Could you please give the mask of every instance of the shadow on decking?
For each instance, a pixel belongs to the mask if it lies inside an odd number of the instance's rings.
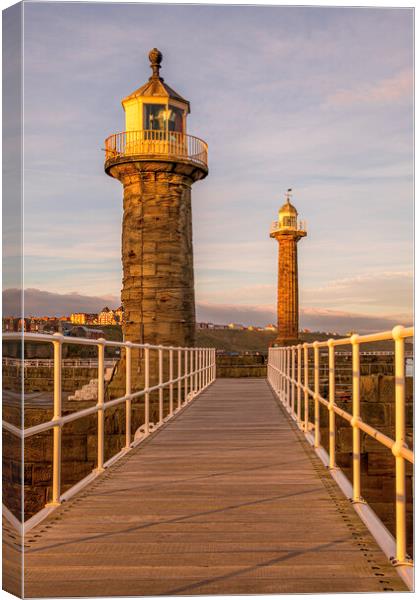
[[[279,500],[311,493],[319,490],[315,487],[308,490],[302,491],[295,493],[283,495],[278,495],[268,498],[231,505],[221,508],[199,512],[170,519],[151,522],[117,531],[97,534],[85,537],[79,537],[76,539],[35,548],[29,548],[25,550],[25,554],[31,554],[51,549],[70,545],[76,543],[95,541],[117,535],[126,534],[160,525],[181,523],[197,517],[206,516],[249,506],[259,505]]]

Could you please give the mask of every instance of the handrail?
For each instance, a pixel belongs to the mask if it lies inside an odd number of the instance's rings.
[[[26,368],[31,367],[44,367],[49,368],[54,366],[54,359],[46,358],[24,358],[24,359],[12,357],[2,356],[2,364],[5,366],[14,366]],[[66,359],[62,359],[62,363],[63,367],[67,368],[71,367],[76,368],[97,368],[99,360],[91,358],[68,358]],[[105,367],[113,367],[118,362],[119,358],[105,358]]]
[[[149,157],[154,156],[187,160],[207,168],[208,160],[208,146],[204,141],[197,137],[178,132],[167,131],[163,130],[140,130],[136,131],[127,131],[114,134],[108,137],[105,141],[105,150],[106,154],[105,161],[111,161],[125,157],[142,156]]]
[[[396,535],[394,565],[398,567],[412,567],[412,561],[407,559],[406,524],[406,503],[405,460],[414,464],[414,453],[406,445],[405,416],[405,362],[404,345],[405,339],[413,337],[414,327],[395,326],[391,331],[359,336],[355,334],[350,337],[319,342],[299,344],[287,347],[270,347],[268,359],[268,380],[273,390],[301,430],[307,434],[311,428],[309,421],[309,397],[314,402],[313,444],[316,451],[327,453],[329,469],[338,470],[335,460],[336,439],[335,422],[335,414],[350,422],[353,432],[353,475],[352,500],[354,504],[366,504],[361,495],[361,469],[360,432],[362,431],[389,449],[395,457],[396,485]],[[394,339],[395,355],[395,439],[392,439],[364,421],[360,415],[360,348],[363,343]],[[336,405],[335,378],[335,348],[344,345],[352,345],[352,412],[350,413]],[[328,348],[329,391],[327,400],[321,396],[319,386],[319,348]],[[329,442],[328,454],[320,445],[320,421],[319,416],[320,406],[325,406],[329,412],[328,436]],[[314,390],[309,387],[309,352],[310,348],[313,352]],[[302,419],[302,397],[303,395],[304,415]]]
[[[45,507],[55,507],[80,489],[81,481],[62,494],[61,491],[61,452],[62,448],[61,433],[64,425],[90,415],[98,414],[97,428],[98,446],[96,467],[93,472],[94,477],[146,438],[174,416],[215,380],[216,375],[215,348],[165,346],[112,341],[102,338],[95,340],[64,336],[59,333],[48,335],[33,333],[3,333],[3,340],[18,340],[52,344],[54,353],[53,365],[54,371],[54,385],[53,418],[49,420],[27,428],[21,429],[6,421],[2,420],[2,428],[22,440],[49,430],[53,430],[52,489],[52,499]],[[93,346],[97,348],[98,396],[97,405],[63,416],[62,388],[62,348],[64,344]],[[125,403],[125,421],[126,443],[124,448],[104,464],[104,417],[106,409]],[[105,350],[107,346],[124,348],[126,361],[125,370],[125,395],[105,402]],[[132,353],[135,349],[143,350],[144,354],[144,363],[145,383],[143,389],[133,392],[131,388],[131,375]],[[132,439],[131,428],[131,402],[142,397],[145,404],[145,422],[140,428],[142,434]],[[159,359],[159,382],[155,385],[150,385],[150,354],[157,350]],[[150,394],[155,391],[159,391],[159,423],[150,423]],[[162,367],[164,353],[167,353],[169,364],[169,379],[164,382]],[[163,392],[164,388],[169,388],[169,413],[165,416],[163,410]],[[92,481],[92,476],[87,476],[86,483]],[[174,361],[177,365],[176,377],[174,373]],[[182,384],[184,380],[184,393],[182,398]],[[175,390],[177,406],[174,407]]]

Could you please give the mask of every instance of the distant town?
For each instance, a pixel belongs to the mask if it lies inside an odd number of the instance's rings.
[[[104,335],[104,331],[97,328],[101,326],[123,326],[123,306],[113,309],[106,306],[98,313],[77,312],[62,316],[32,316],[21,318],[10,316],[2,317],[2,330],[6,332],[28,332],[50,334],[57,332],[66,335],[96,339]],[[269,324],[263,327],[251,325],[247,326],[239,323],[219,324],[208,322],[197,322],[197,330],[225,330],[271,332],[277,332],[277,325]],[[311,329],[302,329],[300,333],[311,333]],[[332,335],[340,335],[336,332],[326,332]]]

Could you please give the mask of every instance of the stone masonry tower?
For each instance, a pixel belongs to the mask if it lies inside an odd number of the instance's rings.
[[[299,240],[307,235],[304,222],[297,222],[297,211],[290,201],[290,189],[286,195],[286,203],[280,208],[277,221],[273,222],[269,237],[276,238],[279,244],[278,263],[278,298],[277,303],[278,325],[278,335],[273,345],[292,345],[297,343],[299,330],[298,313],[298,275],[297,244]]]
[[[123,325],[124,339],[131,342],[183,346],[193,346],[195,342],[195,306],[192,238],[191,187],[193,183],[207,176],[207,143],[186,133],[187,116],[190,111],[190,103],[168,86],[159,74],[163,55],[155,48],[149,52],[152,74],[144,85],[122,100],[125,116],[125,131],[110,136],[105,142],[105,172],[123,184],[122,260],[123,270],[122,304],[124,312]]]

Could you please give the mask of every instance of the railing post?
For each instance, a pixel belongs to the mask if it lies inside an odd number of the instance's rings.
[[[284,379],[284,402],[287,409],[289,412],[289,383],[288,379],[289,371],[289,350],[285,346],[284,351],[284,361],[283,365]]]
[[[354,503],[363,502],[361,495],[361,455],[360,432],[358,425],[360,418],[360,348],[358,340],[359,335],[355,334],[351,337],[352,351],[352,415],[351,424],[353,431],[353,496],[352,500]]]
[[[309,395],[308,391],[309,381],[309,375],[308,352],[308,345],[306,342],[303,346],[304,350],[304,431],[308,433],[309,427]]]
[[[396,549],[395,564],[405,564],[409,563],[407,555],[406,514],[406,472],[405,460],[400,453],[402,448],[406,446],[405,403],[405,385],[404,338],[402,337],[403,327],[397,326],[392,330],[395,346],[395,443],[392,449],[395,458],[396,476],[395,480],[396,490]]]
[[[192,392],[194,391],[194,358],[193,353],[194,355],[194,351],[191,347],[190,352],[190,361],[189,366],[190,372],[189,370],[190,387],[190,391]],[[192,398],[193,394],[193,392],[190,396],[190,400]]]
[[[335,413],[334,409],[335,401],[335,350],[333,342],[333,339],[328,339],[328,355],[329,377],[329,402],[328,406],[329,416],[329,468],[333,470],[336,466],[335,451],[336,442],[335,419]]]
[[[174,408],[173,407],[173,399],[174,394],[173,385],[173,348],[170,348],[169,353],[169,377],[170,381],[169,392],[169,415],[172,416]]]
[[[199,350],[200,349],[196,348],[193,350],[194,358],[194,388],[196,392],[198,392],[199,384],[198,385],[199,373]]]
[[[203,388],[207,386],[207,363],[208,349],[206,348],[204,348],[203,353]]]
[[[299,425],[301,425],[301,358],[301,354],[302,346],[299,344],[297,348],[297,381],[298,385],[297,390],[297,420]]]
[[[295,373],[295,346],[292,346],[291,351],[292,358],[291,375],[291,380],[292,378],[291,385],[291,414],[295,416],[295,380],[296,382]]]
[[[159,386],[163,385],[163,350],[160,346],[158,349],[158,368]],[[163,388],[159,387],[159,425],[161,425],[163,421]]]
[[[285,381],[284,375],[285,367],[285,352],[284,347],[281,347],[280,350],[280,399],[283,404],[285,404],[285,389],[284,385]]]
[[[104,470],[103,463],[104,465],[104,357],[105,345],[106,339],[101,338],[97,340],[98,342],[98,397],[97,406],[98,410],[97,453],[97,471],[100,472]]]
[[[314,350],[314,414],[315,427],[314,446],[317,449],[320,445],[320,411],[319,394],[320,390],[319,377],[319,342],[315,341],[313,344]]]
[[[128,341],[125,346],[126,368],[126,396],[129,396],[131,393],[131,375],[132,355],[131,342]],[[125,444],[126,449],[129,449],[131,444],[131,398],[126,400],[126,446]]]
[[[178,411],[181,407],[182,400],[181,397],[181,393],[182,383],[181,379],[182,367],[182,350],[179,348],[177,352],[178,360],[177,377],[178,375],[178,390],[177,401],[177,405]]]
[[[188,389],[189,385],[188,370],[188,349],[185,349],[184,354],[184,401],[186,404],[188,397]]]
[[[198,352],[198,389],[201,393],[201,390],[203,386],[203,350],[201,347]]]
[[[215,381],[216,377],[216,348],[212,349],[213,367],[213,375],[212,382]]]
[[[61,369],[62,363],[62,342],[63,336],[59,333],[53,334],[54,368],[54,395],[53,420],[62,418],[62,373]],[[53,470],[52,493],[52,497],[50,505],[61,505],[61,487],[61,425],[56,425],[53,429]]]
[[[150,387],[150,350],[147,344],[144,348],[145,376],[145,407],[144,411],[145,417],[145,425],[144,423],[145,431],[145,436],[148,436],[150,432],[150,392],[148,391]]]

